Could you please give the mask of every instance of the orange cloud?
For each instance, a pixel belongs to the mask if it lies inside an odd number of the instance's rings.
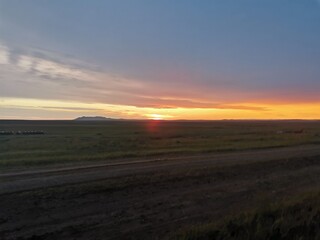
[[[16,113],[15,118],[35,118],[43,116],[54,116],[54,118],[72,118],[81,115],[103,115],[108,117],[138,119],[164,119],[170,120],[179,119],[202,120],[235,119],[320,119],[320,102],[310,103],[293,104],[246,103],[235,105],[206,108],[196,107],[177,107],[167,108],[145,107],[140,107],[125,105],[121,105],[97,103],[88,103],[65,101],[34,99],[4,98],[0,98],[0,115],[5,118],[12,111]]]

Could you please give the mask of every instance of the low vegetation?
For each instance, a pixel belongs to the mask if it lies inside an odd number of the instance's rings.
[[[283,202],[279,204],[269,204],[261,209],[235,217],[231,217],[221,222],[194,227],[182,233],[179,233],[175,240],[232,240],[230,239],[245,240],[251,239],[258,240],[276,239],[289,240],[300,240],[304,239],[313,240],[320,239],[320,193],[315,194],[313,193],[288,201]]]
[[[276,147],[289,146],[305,144],[320,143],[320,121],[214,121],[210,122],[146,121],[105,121],[101,122],[53,121],[0,121],[0,131],[16,132],[20,131],[31,132],[42,132],[46,134],[38,135],[0,135],[0,167],[29,166],[72,163],[84,161],[91,161],[144,156],[167,155],[214,152]]]

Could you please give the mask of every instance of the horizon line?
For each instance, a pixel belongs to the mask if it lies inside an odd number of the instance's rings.
[[[147,118],[137,119],[131,118],[133,119],[127,118],[106,118],[106,120],[93,120],[95,119],[89,120],[77,120],[80,122],[98,122],[119,121],[164,121],[168,122],[173,121],[320,121],[320,119],[307,119],[299,118],[295,119],[293,118],[275,119],[277,118],[271,119],[235,119],[237,118],[231,119],[151,119]],[[77,118],[71,119],[19,119],[1,119],[0,117],[0,121],[76,121]]]

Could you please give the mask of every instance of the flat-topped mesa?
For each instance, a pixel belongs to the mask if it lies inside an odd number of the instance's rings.
[[[73,120],[77,121],[106,121],[113,120],[112,118],[108,118],[101,116],[81,116],[83,117],[79,117]]]

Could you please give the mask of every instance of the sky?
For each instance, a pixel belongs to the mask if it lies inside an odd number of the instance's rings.
[[[320,0],[314,0],[145,0],[23,0],[0,0],[0,119],[70,119],[80,116],[104,116],[113,118],[144,119],[308,119],[320,119]]]

